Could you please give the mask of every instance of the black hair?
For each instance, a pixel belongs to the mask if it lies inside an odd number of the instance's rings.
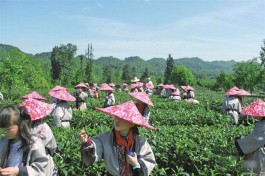
[[[4,107],[3,107],[0,112],[0,128],[7,128],[13,125],[17,125],[19,130],[19,132],[18,130],[19,136],[22,142],[22,146],[18,149],[22,149],[24,151],[28,150],[31,145],[33,142],[33,140],[29,131],[29,129],[28,125],[30,121],[30,116],[27,112],[26,108],[24,107],[20,107],[13,105],[8,105]]]

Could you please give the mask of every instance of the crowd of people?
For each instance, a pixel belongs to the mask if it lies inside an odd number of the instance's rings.
[[[80,131],[79,139],[82,145],[80,152],[83,166],[89,166],[95,162],[104,160],[107,175],[137,176],[143,175],[147,176],[151,173],[156,164],[155,157],[151,147],[147,141],[139,135],[138,127],[143,127],[153,130],[157,129],[151,125],[150,106],[154,106],[150,96],[155,95],[166,96],[169,100],[178,101],[183,100],[193,103],[200,103],[195,98],[194,88],[188,85],[179,87],[183,90],[182,92],[172,84],[159,84],[156,88],[150,78],[147,79],[146,83],[142,83],[136,76],[131,81],[130,85],[125,84],[116,85],[113,83],[104,83],[99,87],[95,84],[80,83],[74,87],[75,91],[72,96],[66,87],[56,86],[48,92],[50,99],[50,103],[45,103],[46,99],[35,91],[29,94],[22,96],[23,101],[19,106],[13,105],[8,105],[2,108],[0,112],[0,126],[5,136],[0,139],[0,175],[47,175],[56,176],[58,172],[52,157],[56,150],[57,146],[53,133],[49,125],[42,120],[42,118],[52,114],[53,118],[53,123],[55,127],[69,128],[73,115],[73,110],[87,111],[86,99],[91,98],[99,99],[97,98],[104,97],[104,101],[102,107],[96,107],[96,110],[113,116],[113,128],[107,132],[93,138],[83,130]],[[239,114],[256,117],[259,120],[252,132],[248,135],[244,137],[239,137],[235,139],[235,145],[240,156],[244,156],[244,166],[253,170],[254,173],[261,174],[265,174],[265,104],[262,100],[258,100],[245,108],[242,107],[242,97],[252,95],[245,90],[233,87],[224,95],[226,96],[223,103],[222,112],[233,119],[234,124],[239,124]],[[134,101],[131,100],[117,105],[115,103],[115,92],[126,92]],[[69,102],[75,102],[75,107],[72,108]],[[3,95],[0,93],[0,98],[3,99]]]

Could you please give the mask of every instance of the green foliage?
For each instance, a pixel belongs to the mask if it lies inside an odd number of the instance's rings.
[[[19,98],[22,93],[22,95],[31,90],[36,89],[40,89],[40,90],[49,88],[50,84],[49,78],[45,78],[46,75],[39,62],[35,60],[31,57],[26,55],[17,49],[11,49],[4,58],[0,61],[0,67],[5,69],[0,69],[0,79],[1,91],[5,93],[5,97],[15,99]]]
[[[56,80],[60,80],[61,84],[67,85],[72,80],[73,76],[74,75],[72,71],[73,69],[73,62],[74,56],[76,53],[77,49],[76,45],[74,45],[69,43],[66,45],[55,46],[53,49],[51,57],[52,73],[52,78],[53,82],[56,82]]]
[[[239,63],[236,64],[234,68],[234,76],[236,85],[245,89],[246,90],[250,90],[250,92],[253,92],[254,88],[261,84],[261,80],[260,80],[263,70],[262,66],[259,64],[254,60],[250,60],[250,61]]]
[[[262,64],[265,69],[265,38],[263,41],[263,46],[261,46],[260,57],[259,57],[261,61],[261,66]]]
[[[130,74],[130,69],[128,64],[127,64],[123,67],[122,71],[122,75],[121,78],[124,82],[128,84],[129,82],[130,84],[130,80],[132,77]]]
[[[113,82],[112,81],[111,77],[112,71],[111,67],[109,66],[105,66],[103,69],[103,79],[101,79],[105,81],[103,82],[109,83]]]
[[[191,71],[191,70],[186,67],[182,65],[180,66],[175,67],[172,71],[171,79],[172,83],[175,83],[179,85],[194,85],[195,81],[195,79]]]
[[[233,74],[227,73],[226,73],[222,71],[221,73],[217,75],[216,80],[215,87],[214,85],[215,89],[216,90],[220,90],[218,89],[223,90],[221,89],[225,90],[228,90],[235,85],[234,81],[234,77]]]
[[[169,54],[169,55],[166,62],[166,66],[164,74],[164,84],[166,84],[171,83],[172,73],[172,72],[174,68],[174,61],[172,57],[171,58],[171,54]]]
[[[142,75],[140,79],[142,82],[145,82],[146,80],[149,76],[149,72],[147,68],[146,68],[144,73]]]

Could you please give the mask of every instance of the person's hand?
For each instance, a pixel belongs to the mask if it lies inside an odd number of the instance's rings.
[[[19,171],[19,168],[17,167],[9,167],[7,168],[0,168],[0,175],[5,176],[11,176],[18,175]]]
[[[134,156],[127,155],[126,158],[127,162],[131,165],[134,166],[139,165],[137,157],[137,155],[134,151]]]
[[[88,135],[86,134],[85,130],[81,130],[79,135],[79,139],[82,144],[87,142]]]

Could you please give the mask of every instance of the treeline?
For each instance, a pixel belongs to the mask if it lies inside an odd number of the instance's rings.
[[[250,91],[264,89],[264,83],[265,79],[264,72],[264,46],[261,47],[260,57],[244,62],[237,63],[234,61],[223,61],[205,62],[198,58],[191,58],[173,59],[170,54],[167,59],[159,58],[154,58],[146,61],[139,57],[129,57],[122,60],[112,57],[103,57],[95,59],[93,53],[94,49],[91,43],[89,44],[85,53],[81,55],[76,56],[77,46],[70,43],[66,45],[55,46],[50,54],[49,52],[34,55],[25,53],[13,46],[0,44],[0,80],[1,89],[0,91],[15,98],[22,92],[27,93],[32,90],[50,89],[55,85],[60,85],[68,87],[72,87],[80,82],[97,83],[109,82],[120,83],[129,83],[132,78],[136,76],[142,80],[140,81],[145,81],[147,77],[151,77],[152,81],[156,85],[160,83],[171,83],[179,85],[197,85],[214,90],[223,89],[227,90],[235,85]]]

